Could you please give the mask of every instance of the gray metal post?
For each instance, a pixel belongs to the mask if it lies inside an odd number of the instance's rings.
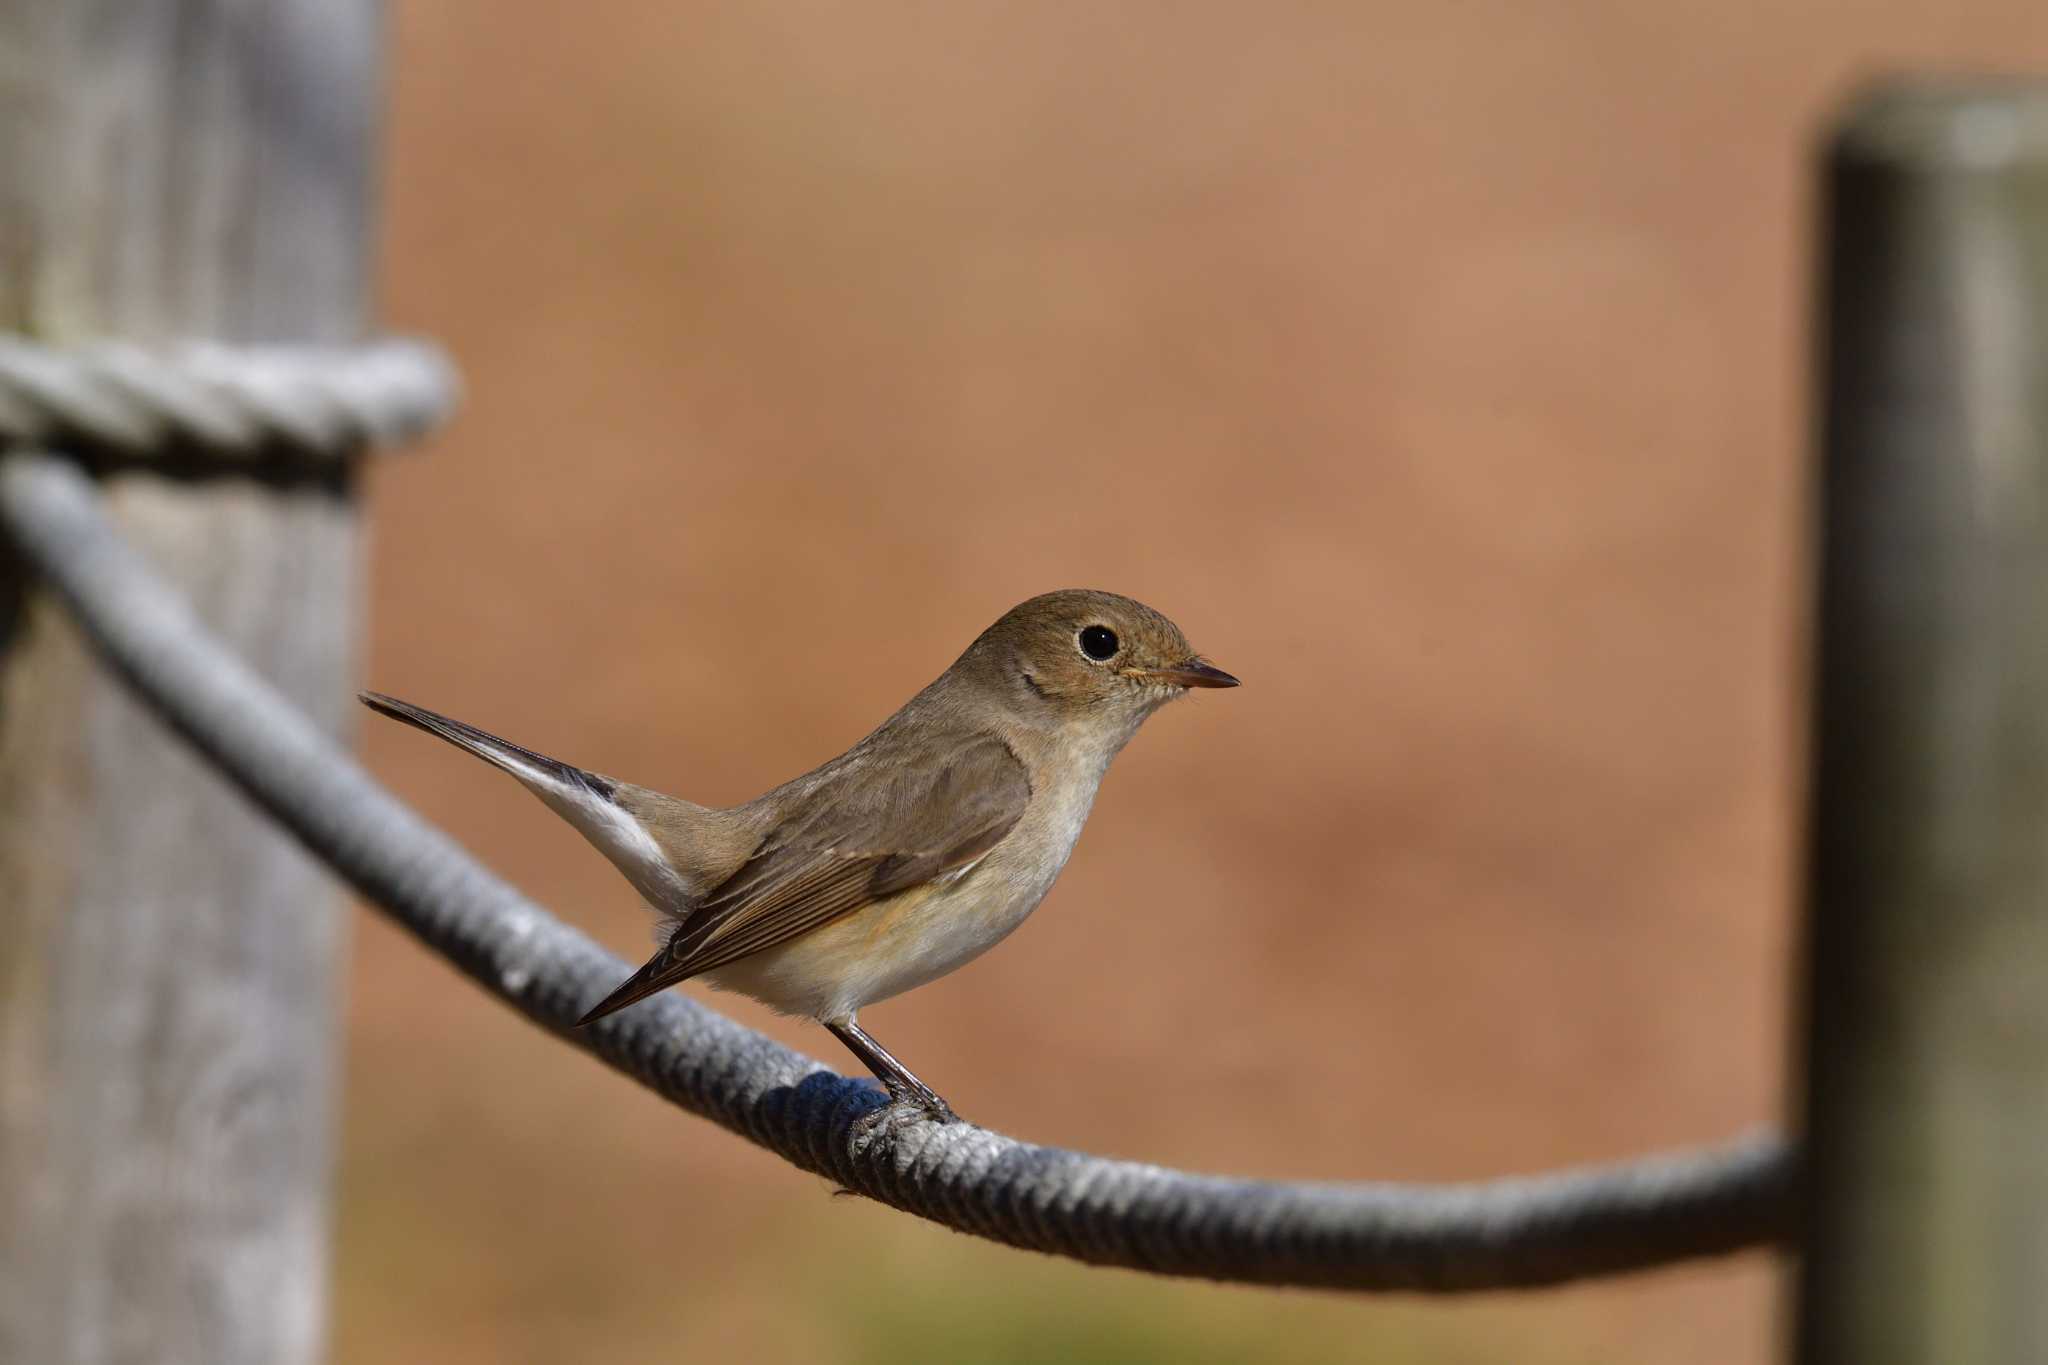
[[[1810,1365],[2048,1361],[2048,87],[1977,84],[1883,87],[1851,108],[1827,159],[1825,516],[1812,812],[1808,1078],[1809,1190],[1798,1328],[1800,1359]]]
[[[55,607],[0,565],[0,1360],[49,1364],[84,1361],[302,1362],[322,1348],[339,910],[331,881],[103,675]],[[233,342],[353,340],[362,324],[380,13],[375,0],[0,0],[0,327],[48,340],[210,338]],[[353,509],[343,487],[263,486],[242,476],[186,481],[147,471],[110,477],[108,493],[127,533],[184,589],[214,630],[328,728],[341,729],[351,671],[356,552]]]

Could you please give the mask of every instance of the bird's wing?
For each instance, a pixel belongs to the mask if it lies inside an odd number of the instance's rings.
[[[734,875],[715,888],[675,932],[666,947],[579,1022],[585,1024],[681,981],[803,934],[843,915],[972,863],[1002,840],[1021,818],[1031,793],[1025,767],[999,738],[969,737],[939,760],[908,767],[867,763],[838,773],[796,800]]]

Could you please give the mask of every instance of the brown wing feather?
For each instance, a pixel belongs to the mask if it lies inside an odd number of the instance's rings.
[[[1007,746],[991,736],[968,737],[946,758],[910,769],[869,764],[841,772],[793,801],[750,858],[680,925],[664,949],[578,1022],[587,1023],[681,981],[808,932],[868,904],[908,889],[978,859],[1009,833],[1027,806],[1031,790],[1024,767]]]

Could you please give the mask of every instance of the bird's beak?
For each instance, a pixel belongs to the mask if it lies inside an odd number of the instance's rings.
[[[1146,680],[1189,688],[1229,688],[1239,686],[1240,680],[1197,657],[1177,665],[1162,669],[1144,670],[1142,675]]]

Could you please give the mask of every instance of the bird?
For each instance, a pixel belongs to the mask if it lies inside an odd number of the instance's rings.
[[[858,1024],[858,1011],[948,974],[1008,936],[1040,903],[1069,859],[1110,763],[1152,713],[1194,689],[1234,688],[1240,681],[1195,652],[1172,620],[1128,596],[1069,588],[1032,597],[1000,616],[941,674],[848,751],[744,804],[713,809],[563,762],[412,703],[371,691],[359,695],[370,709],[434,735],[510,774],[603,854],[656,913],[658,949],[645,965],[585,1012],[580,1028],[692,977],[826,1027],[880,1081],[892,1101],[953,1122],[952,1107]]]

